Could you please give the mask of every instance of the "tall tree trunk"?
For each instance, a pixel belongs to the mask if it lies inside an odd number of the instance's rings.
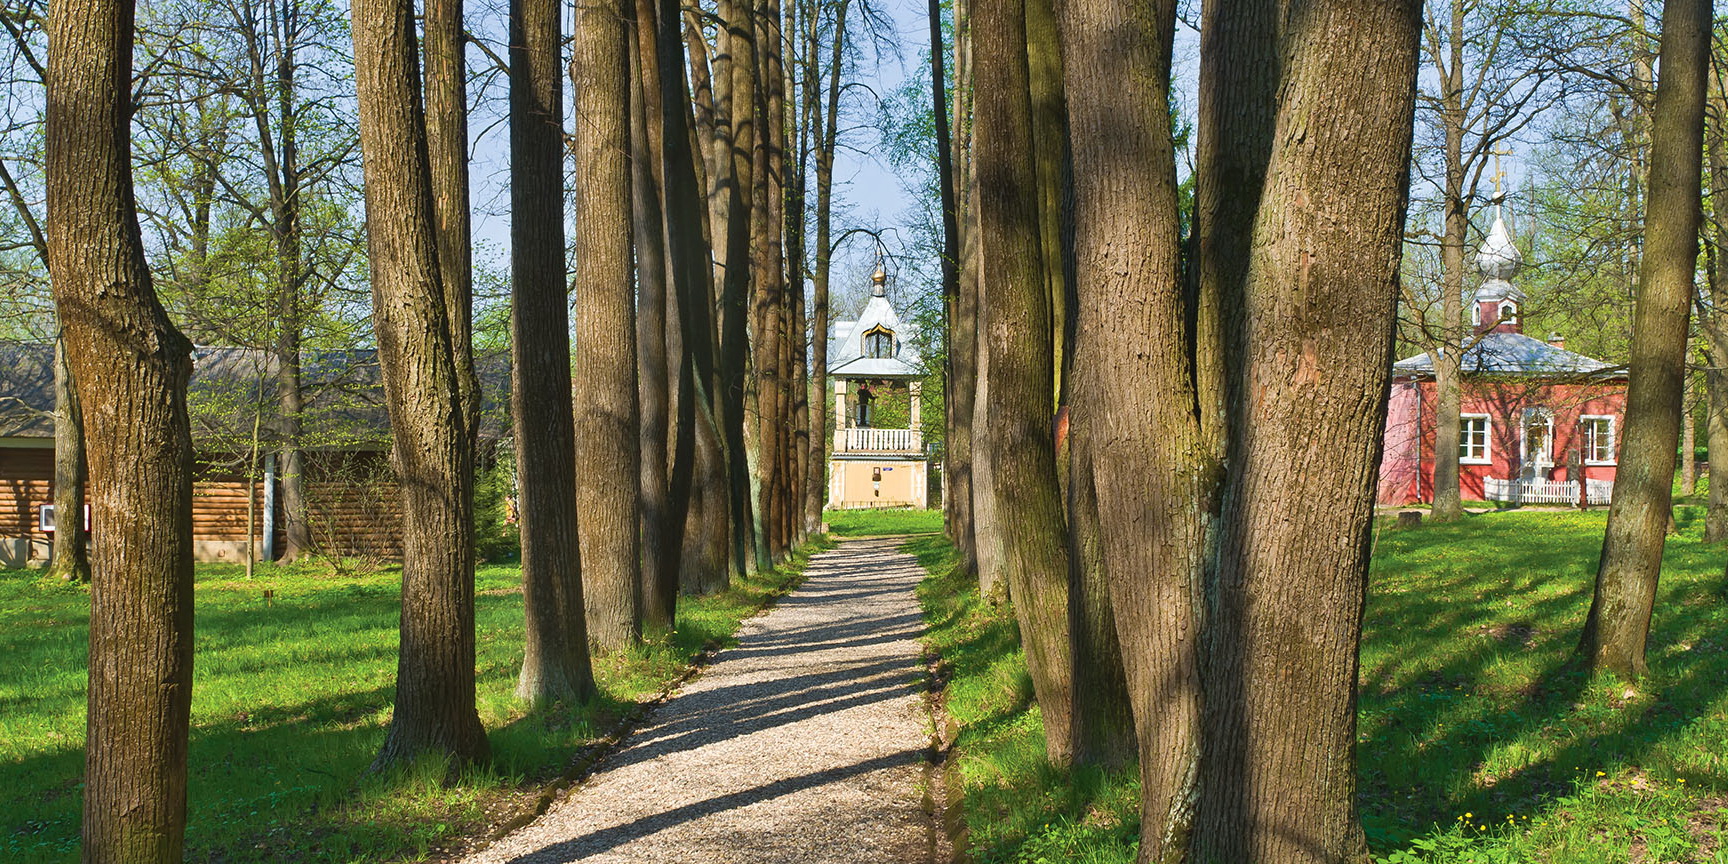
[[[415,49],[412,3],[401,0],[358,0],[352,5],[355,61],[373,296],[373,317],[405,514],[401,631],[394,714],[375,768],[382,769],[431,751],[457,762],[484,760],[489,748],[475,709],[475,648],[473,593],[472,444],[445,283],[440,273],[432,182]]]
[[[988,380],[995,505],[1011,594],[1045,730],[1047,755],[1061,765],[1069,759],[1072,685],[1069,663],[1067,547],[1062,505],[1058,491],[1052,425],[1051,385],[1054,379],[1050,301],[1041,251],[1037,174],[1033,156],[1033,124],[1026,50],[1026,16],[1022,0],[977,0],[975,26],[979,49],[977,72],[977,151],[984,276],[990,286],[990,302],[984,307],[989,348]]]
[[[1697,477],[1696,450],[1696,438],[1695,393],[1690,374],[1683,370],[1683,394],[1682,398],[1680,456],[1680,494],[1686,498],[1695,494]],[[1691,362],[1690,340],[1683,356],[1685,364]]]
[[[723,390],[722,426],[727,456],[733,567],[740,573],[753,571],[757,565],[751,478],[745,416],[749,351],[748,326],[751,273],[749,262],[754,191],[754,153],[759,130],[756,121],[756,57],[751,0],[721,0],[720,11],[729,53],[729,136],[726,140],[729,183],[720,193],[724,202],[724,223],[713,226],[716,232],[724,231],[725,266],[720,295],[720,365]]]
[[[472,247],[470,225],[466,75],[462,0],[425,0],[425,63],[426,133],[433,198],[439,269],[460,397],[459,405],[469,442],[467,458],[472,464],[480,397],[473,361],[471,329],[472,311]],[[472,495],[471,483],[465,494]]]
[[[943,507],[948,537],[959,547],[970,534],[971,502],[970,445],[958,441],[962,406],[969,420],[971,382],[957,378],[957,370],[970,362],[955,357],[962,340],[958,320],[960,316],[958,206],[955,187],[943,39],[941,0],[928,0],[927,19],[931,41],[932,100],[941,212],[942,244],[940,268],[945,327],[943,336],[945,361],[943,372],[945,421],[943,463]],[[962,390],[967,391],[966,406],[957,405]]]
[[[1716,543],[1728,538],[1728,323],[1715,312],[1728,304],[1728,96],[1718,78],[1711,94],[1712,110],[1707,113],[1707,149],[1712,218],[1709,224],[1709,266],[1706,272],[1710,303],[1700,305],[1700,330],[1704,338],[1704,351],[1707,367],[1704,378],[1707,414],[1708,479],[1707,484],[1708,503],[1703,533],[1705,542]]]
[[[661,123],[656,19],[652,0],[635,0],[631,62],[631,194],[638,294],[636,329],[640,469],[642,614],[644,627],[665,630],[673,627],[681,543],[670,541],[682,533],[681,518],[675,534],[671,525],[669,491],[671,397],[667,345],[667,262],[659,176],[661,170],[660,139],[650,133],[650,116],[657,130]]]
[[[1684,375],[1686,337],[1698,248],[1705,92],[1712,5],[1706,0],[1672,0],[1664,5],[1661,42],[1661,73],[1652,125],[1647,214],[1635,312],[1625,423],[1615,487],[1592,602],[1578,650],[1591,669],[1635,680],[1646,672],[1645,645],[1652,614],[1670,508]]]
[[[1200,656],[1203,734],[1192,861],[1366,861],[1367,849],[1355,808],[1356,685],[1376,479],[1389,378],[1408,178],[1421,8],[1417,0],[1319,0],[1295,6],[1268,1],[1208,4],[1202,38],[1200,183],[1196,223],[1204,226],[1199,250],[1218,281],[1229,467],[1223,484]],[[1315,143],[1351,141],[1347,149]]]
[[[154,292],[137,221],[131,172],[130,125],[134,8],[123,0],[54,0],[48,11],[46,165],[48,261],[66,360],[82,401],[96,538],[92,555],[82,849],[84,862],[179,862],[186,824],[188,730],[193,672],[191,481],[193,457],[186,397],[192,346],[172,325]],[[78,522],[82,513],[58,514],[60,525]]]
[[[639,448],[629,158],[628,36],[624,22],[634,18],[634,8],[621,0],[592,0],[577,8],[572,84],[578,100],[575,127],[577,220],[576,225],[577,359],[576,414],[579,521],[589,639],[602,648],[616,651],[636,643],[642,630],[638,542]]]
[[[48,578],[84,584],[90,580],[88,537],[84,517],[88,472],[82,416],[76,384],[66,358],[64,334],[56,337],[55,348],[54,484],[53,491],[56,523]]]
[[[820,525],[822,511],[828,498],[829,448],[832,436],[828,404],[830,385],[827,373],[830,320],[834,179],[834,163],[839,134],[838,112],[842,78],[842,59],[847,38],[846,24],[851,0],[841,0],[834,6],[828,73],[823,107],[819,111],[821,130],[816,136],[815,260],[812,280],[811,445],[811,470],[806,517],[814,527]]]
[[[1463,518],[1460,481],[1460,446],[1462,399],[1461,353],[1464,347],[1464,281],[1468,222],[1463,145],[1468,118],[1464,107],[1464,58],[1466,7],[1464,0],[1453,0],[1447,4],[1447,60],[1441,88],[1441,118],[1444,154],[1443,234],[1441,244],[1441,350],[1433,353],[1437,395],[1431,520],[1448,523]]]
[[[1180,262],[1176,171],[1169,112],[1169,73],[1176,4],[1168,0],[1148,6],[1119,0],[1091,0],[1064,5],[1061,28],[1069,66],[1067,93],[1075,163],[1079,340],[1070,428],[1076,455],[1070,470],[1071,507],[1095,507],[1102,569],[1107,575],[1138,734],[1142,784],[1142,857],[1144,861],[1180,860],[1190,833],[1199,754],[1198,603],[1209,521],[1220,467],[1201,438]],[[1087,659],[1077,656],[1076,699],[1093,699],[1083,684]],[[1075,643],[1094,636],[1096,653],[1105,650],[1106,635],[1079,627]],[[1076,712],[1100,720],[1112,718],[1107,705]],[[1087,538],[1077,537],[1076,556],[1087,554]]]
[[[679,428],[689,427],[690,490],[688,495],[671,494],[672,501],[688,499],[679,587],[691,593],[706,594],[725,588],[728,580],[730,543],[727,470],[721,427],[721,379],[717,361],[717,338],[713,313],[712,250],[702,220],[704,210],[694,112],[702,97],[692,100],[684,69],[682,52],[675,50],[683,21],[680,5],[664,0],[659,3],[661,105],[665,137],[663,142],[666,237],[679,322],[681,355],[678,389]],[[675,462],[674,487],[680,478]]]
[[[512,372],[511,403],[520,496],[520,534],[525,621],[524,656],[516,696],[532,703],[584,701],[595,693],[585,628],[577,525],[574,421],[572,412],[564,223],[563,123],[560,7],[557,0],[513,0],[510,9],[510,140],[511,154]]]
[[[756,124],[752,174],[755,184],[751,214],[751,285],[753,292],[752,337],[755,405],[753,426],[756,456],[753,479],[757,569],[768,569],[784,548],[779,513],[784,464],[781,443],[786,421],[781,410],[786,377],[780,362],[784,331],[785,296],[782,236],[784,125],[783,71],[778,0],[759,0],[755,14],[760,122]]]

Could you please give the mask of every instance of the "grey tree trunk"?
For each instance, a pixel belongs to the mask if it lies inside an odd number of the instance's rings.
[[[556,0],[513,0],[511,6],[510,115],[512,238],[512,408],[520,501],[520,524],[526,648],[515,694],[530,703],[583,701],[595,693],[585,628],[577,524],[574,421],[572,411],[564,225],[563,122],[560,7]]]
[[[393,438],[393,460],[402,489],[405,515],[401,632],[394,714],[374,769],[405,763],[425,753],[436,753],[455,763],[485,760],[489,748],[475,708],[474,562],[472,506],[473,447],[444,280],[440,272],[433,189],[414,38],[413,4],[404,0],[358,0],[353,5],[353,33],[373,296],[373,317]]]
[[[188,727],[193,674],[191,479],[193,457],[186,397],[192,346],[170,322],[153,288],[136,217],[131,169],[130,124],[134,9],[124,0],[53,0],[48,9],[46,164],[48,262],[67,363],[84,408],[95,541],[92,552],[82,850],[84,862],[180,862],[186,824]],[[58,514],[61,526],[81,521],[81,512]]]
[[[1647,214],[1635,312],[1625,423],[1615,487],[1592,602],[1578,650],[1588,667],[1634,680],[1646,672],[1645,650],[1669,519],[1683,385],[1686,341],[1698,247],[1705,94],[1712,5],[1706,0],[1674,0],[1663,6],[1660,75],[1652,127]]]

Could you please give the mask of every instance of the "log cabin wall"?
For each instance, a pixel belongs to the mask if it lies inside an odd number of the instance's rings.
[[[387,458],[382,453],[353,453],[336,455],[319,454],[310,460],[307,493],[314,543],[343,557],[400,559],[402,544],[402,510],[399,490],[389,473]],[[53,449],[29,443],[0,442],[0,567],[18,567],[45,562],[51,547],[52,533],[38,530],[38,507],[53,501]],[[247,546],[248,484],[242,474],[204,462],[195,480],[192,503],[195,556],[200,561],[244,561]],[[265,497],[262,482],[252,484],[254,531],[261,555]],[[275,549],[281,549],[285,540],[278,496]]]

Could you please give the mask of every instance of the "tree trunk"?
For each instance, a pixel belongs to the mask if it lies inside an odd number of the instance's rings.
[[[55,342],[54,484],[53,492],[56,523],[48,578],[83,584],[89,582],[91,573],[84,515],[88,471],[80,405],[76,385],[66,358],[65,340],[62,334]]]
[[[721,193],[724,203],[724,222],[713,229],[724,233],[725,269],[721,287],[720,363],[724,408],[722,422],[727,457],[733,567],[740,573],[753,572],[757,565],[751,478],[745,416],[749,351],[748,327],[750,284],[751,223],[755,185],[753,166],[758,127],[756,123],[756,57],[751,0],[722,0],[719,7],[729,53],[729,126],[726,158],[729,182]]]
[[[1717,313],[1728,301],[1728,95],[1718,79],[1711,92],[1712,110],[1707,113],[1707,149],[1712,218],[1709,225],[1709,266],[1706,271],[1710,303],[1698,305],[1707,367],[1704,377],[1707,415],[1708,480],[1707,485],[1708,502],[1703,533],[1705,542],[1716,543],[1728,538],[1728,328],[1728,324]]]
[[[1054,377],[1050,301],[1042,258],[1024,4],[1019,0],[980,0],[975,8],[979,58],[977,69],[977,151],[985,281],[990,285],[990,301],[985,308],[989,346],[989,391],[995,506],[1012,600],[1044,725],[1047,755],[1054,764],[1069,761],[1072,692],[1068,626],[1068,553],[1061,500],[1058,491],[1053,437],[1051,387]]]
[[[618,0],[578,6],[571,76],[578,103],[575,127],[577,220],[576,224],[577,360],[576,413],[579,522],[589,638],[603,650],[620,650],[636,643],[641,633],[641,615],[638,505],[640,465],[635,339],[629,151],[628,44],[624,20],[634,17],[634,8]]]
[[[971,532],[970,442],[960,443],[959,429],[970,424],[961,422],[962,411],[969,422],[971,381],[957,377],[958,370],[971,364],[955,356],[963,341],[960,318],[958,206],[955,184],[943,41],[941,0],[928,0],[927,17],[931,41],[932,98],[941,214],[942,246],[940,265],[942,297],[946,326],[943,334],[946,360],[943,371],[945,420],[943,462],[943,506],[947,534],[957,547],[963,547]]]
[[[667,262],[659,176],[661,171],[659,138],[650,132],[650,116],[657,130],[661,122],[655,16],[652,0],[635,0],[631,64],[631,191],[633,230],[636,243],[636,279],[638,290],[636,329],[640,470],[642,615],[644,627],[667,631],[673,626],[678,578],[677,559],[681,548],[682,513],[675,533],[671,526],[669,493],[671,396],[667,347]]]
[[[1681,422],[1680,461],[1679,471],[1680,477],[1680,494],[1684,497],[1691,497],[1696,493],[1697,465],[1695,457],[1696,449],[1696,419],[1694,410],[1695,400],[1692,378],[1689,373],[1683,371],[1683,388]],[[1690,341],[1683,356],[1683,363],[1691,363]]]
[[[472,247],[470,225],[466,75],[464,48],[463,0],[426,0],[424,49],[427,146],[433,198],[439,269],[460,397],[459,405],[469,442],[467,459],[472,463],[480,400],[478,383],[473,364],[471,328],[472,312]],[[471,483],[464,494],[472,495]]]
[[[827,376],[832,262],[832,209],[834,193],[834,162],[839,133],[838,119],[843,51],[846,43],[846,22],[851,0],[840,0],[835,6],[824,107],[820,111],[822,129],[817,135],[816,151],[815,258],[812,276],[811,453],[811,468],[806,516],[814,528],[821,525],[822,511],[828,498],[829,447],[832,437],[828,400],[831,387]]]
[[[1625,423],[1615,487],[1592,602],[1578,650],[1588,667],[1634,680],[1646,672],[1644,649],[1652,614],[1670,508],[1684,375],[1685,349],[1698,247],[1705,90],[1712,6],[1704,0],[1675,0],[1664,5],[1661,42],[1661,73],[1652,128],[1647,214],[1635,312]]]
[[[413,4],[402,0],[357,0],[353,8],[355,70],[367,207],[374,324],[392,430],[394,462],[403,493],[404,533],[401,633],[394,715],[374,769],[405,763],[428,751],[457,762],[484,760],[489,748],[475,709],[475,648],[473,595],[472,434],[467,425],[452,319],[439,266],[433,192],[414,45]]]
[[[131,92],[122,84],[131,80],[134,15],[132,4],[113,0],[56,0],[49,6],[45,177],[49,268],[67,364],[80,392],[86,436],[95,541],[92,555],[82,849],[85,862],[179,862],[186,824],[188,730],[193,672],[191,481],[193,457],[186,397],[192,346],[171,324],[152,287],[134,207],[130,142]],[[57,514],[58,524],[78,523],[81,512]]]
[[[702,189],[692,125],[693,109],[678,41],[683,18],[678,3],[659,3],[661,111],[665,135],[663,144],[666,235],[682,350],[677,392],[678,420],[680,448],[689,445],[689,493],[676,492],[681,476],[675,461],[672,502],[688,500],[682,543],[680,588],[690,593],[709,594],[727,587],[730,547],[727,472],[719,422],[720,375],[716,362],[711,251],[702,223]]]
[[[1193,861],[1363,862],[1369,857],[1356,809],[1356,692],[1359,642],[1392,346],[1408,179],[1421,4],[1412,0],[1325,0],[1304,5],[1301,27],[1286,29],[1280,2],[1209,5],[1202,53],[1200,189],[1196,223],[1219,229],[1202,236],[1200,255],[1228,260],[1237,268],[1219,286],[1229,463],[1222,491],[1201,656],[1202,738]],[[1312,470],[1320,453],[1329,470]],[[1315,143],[1350,141],[1348,149]],[[1351,112],[1328,110],[1348,101]]]
[[[564,225],[563,122],[560,7],[556,0],[513,0],[510,9],[510,104],[512,315],[512,366],[511,403],[517,465],[525,626],[524,656],[516,696],[532,703],[584,701],[595,693],[585,628],[577,525],[574,422],[572,412]]]
[[[1430,520],[1449,523],[1463,518],[1460,481],[1460,448],[1462,397],[1461,355],[1464,347],[1464,286],[1469,203],[1464,192],[1466,168],[1462,151],[1468,118],[1465,110],[1463,81],[1466,9],[1464,0],[1453,0],[1447,6],[1447,61],[1441,87],[1440,110],[1444,149],[1443,232],[1441,243],[1441,347],[1434,355],[1436,395],[1433,484]]]
[[[1142,861],[1182,860],[1192,821],[1200,739],[1196,612],[1212,498],[1219,468],[1201,442],[1181,276],[1175,159],[1171,135],[1168,85],[1176,3],[1138,4],[1116,0],[1088,0],[1064,5],[1061,26],[1070,70],[1067,92],[1075,165],[1079,339],[1071,433],[1076,452],[1070,475],[1071,507],[1096,509],[1098,537],[1076,537],[1076,556],[1096,544],[1108,581],[1139,740],[1142,787]],[[1086,658],[1076,657],[1076,698],[1088,690]],[[1101,652],[1106,634],[1082,627],[1074,633],[1077,647],[1090,637]],[[1107,703],[1076,712],[1096,720],[1114,720]]]

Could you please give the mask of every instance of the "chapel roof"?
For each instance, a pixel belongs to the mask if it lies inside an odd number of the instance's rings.
[[[902,322],[886,296],[884,285],[885,277],[880,269],[873,277],[872,296],[857,320],[837,321],[829,335],[828,374],[835,376],[862,378],[906,378],[923,377],[922,360],[913,343],[917,334],[916,326]],[[879,328],[892,334],[893,356],[885,358],[872,358],[864,355],[865,335]]]
[[[1574,376],[1611,377],[1624,374],[1623,369],[1603,361],[1563,349],[1521,333],[1511,332],[1488,332],[1466,341],[1460,370],[1465,374],[1551,376],[1561,377]],[[1425,352],[1401,360],[1394,364],[1394,375],[1432,375],[1434,371],[1433,359]]]

